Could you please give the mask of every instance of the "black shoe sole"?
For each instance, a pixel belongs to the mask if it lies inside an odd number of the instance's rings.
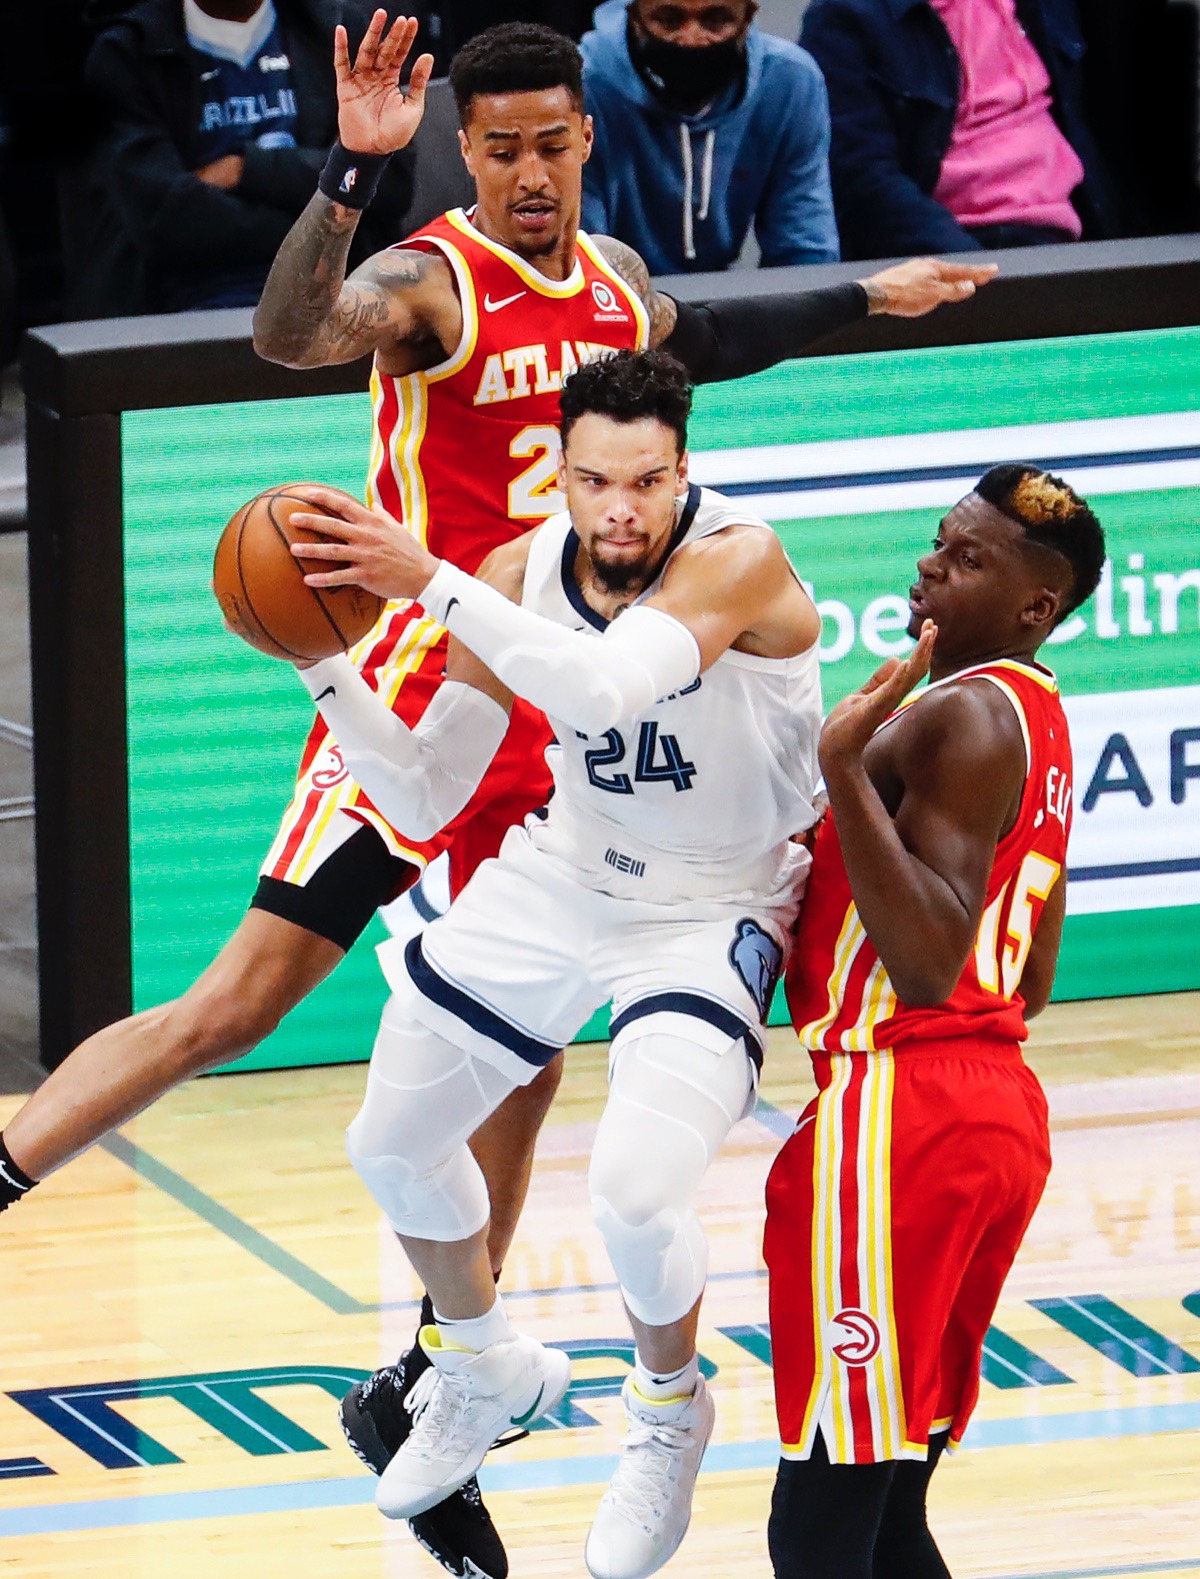
[[[342,1400],[339,1412],[342,1428],[348,1443],[358,1458],[377,1476],[382,1475],[393,1455],[389,1453],[381,1439],[371,1416],[359,1407],[355,1389],[351,1389]]]
[[[443,1568],[457,1579],[507,1579],[508,1573],[507,1557],[501,1546],[499,1553],[500,1561],[494,1563],[490,1569],[480,1567],[469,1555],[459,1559],[451,1558],[437,1548],[417,1527],[425,1515],[409,1521],[409,1528],[415,1539]]]
[[[461,1492],[456,1492],[440,1504],[409,1521],[409,1527],[418,1543],[456,1579],[508,1579],[508,1562],[504,1547],[481,1502],[477,1511],[464,1501]],[[339,1416],[346,1440],[360,1461],[377,1476],[382,1474],[393,1456],[382,1441],[373,1418],[359,1405],[357,1385],[341,1401]],[[452,1555],[448,1549],[461,1544],[461,1539],[449,1539],[451,1532],[441,1528],[444,1520],[460,1524],[465,1517],[477,1526],[476,1533],[492,1549],[484,1559],[484,1566],[468,1555]]]

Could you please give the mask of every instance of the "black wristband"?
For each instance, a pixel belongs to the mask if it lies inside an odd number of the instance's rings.
[[[802,354],[814,341],[867,315],[869,305],[867,294],[861,284],[850,283],[811,291],[759,297],[722,299],[698,304],[678,303],[677,322],[663,346],[682,361],[698,384],[746,376]]]
[[[332,201],[357,210],[363,210],[374,196],[390,156],[385,154],[356,153],[346,149],[339,140],[332,146],[318,183],[320,192]]]
[[[37,1182],[29,1177],[13,1160],[1,1134],[0,1137],[0,1211],[22,1198]]]

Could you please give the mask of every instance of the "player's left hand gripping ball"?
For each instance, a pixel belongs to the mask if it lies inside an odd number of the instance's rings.
[[[333,589],[356,585],[387,599],[418,599],[441,562],[386,512],[372,510],[337,490],[308,486],[301,491],[322,514],[297,515],[297,526],[318,528],[327,541],[309,548],[298,545],[292,551],[305,563],[305,583],[312,589]]]

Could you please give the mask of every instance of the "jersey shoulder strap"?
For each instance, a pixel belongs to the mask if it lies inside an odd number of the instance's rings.
[[[522,606],[535,608],[543,599],[548,588],[556,587],[563,579],[563,556],[568,537],[573,535],[569,512],[563,511],[551,516],[531,535],[521,597]]]

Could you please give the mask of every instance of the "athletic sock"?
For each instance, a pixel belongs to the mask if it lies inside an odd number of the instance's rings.
[[[29,1177],[13,1160],[1,1133],[0,1135],[0,1211],[17,1202],[39,1182]]]
[[[511,1335],[511,1329],[501,1298],[497,1294],[491,1309],[481,1316],[467,1319],[448,1319],[434,1311],[434,1320],[444,1343],[448,1346],[477,1352]]]
[[[420,1332],[423,1327],[435,1324],[435,1315],[431,1298],[427,1292],[422,1296],[416,1334],[410,1348],[401,1355],[398,1363],[402,1384],[405,1389],[411,1388],[420,1376],[432,1363],[419,1341]]]
[[[654,1405],[677,1401],[694,1393],[699,1381],[698,1357],[695,1353],[683,1367],[667,1373],[653,1371],[647,1368],[639,1352],[635,1359],[633,1378],[634,1388],[642,1399]]]

